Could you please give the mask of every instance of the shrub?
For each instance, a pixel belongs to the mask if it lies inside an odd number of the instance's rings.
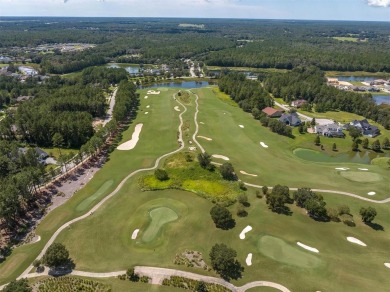
[[[160,181],[165,181],[169,179],[168,173],[165,170],[161,169],[156,169],[154,173],[155,177]]]

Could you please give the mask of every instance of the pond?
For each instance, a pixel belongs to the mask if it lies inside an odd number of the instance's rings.
[[[112,68],[123,68],[130,74],[135,75],[140,73],[140,67],[136,65],[120,65],[116,63],[111,63],[107,64],[107,67]]]
[[[319,162],[338,163],[353,163],[366,164],[370,164],[374,158],[383,157],[385,156],[388,157],[390,156],[389,154],[385,154],[377,153],[372,151],[352,152],[344,153],[333,156],[330,156],[325,153],[309,149],[297,148],[293,152],[296,156],[302,159],[309,161]]]
[[[378,105],[383,103],[388,104],[390,104],[390,95],[373,95],[373,98]]]
[[[146,86],[145,87],[141,86],[140,85],[140,89],[151,88],[169,87],[172,88],[184,88],[188,89],[195,88],[200,88],[209,86],[214,84],[213,82],[203,81],[183,81],[181,82],[168,82],[158,83]]]

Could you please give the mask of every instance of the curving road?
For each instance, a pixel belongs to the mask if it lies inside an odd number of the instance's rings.
[[[342,195],[351,197],[359,199],[365,201],[373,203],[382,204],[388,203],[390,202],[390,198],[389,198],[382,200],[375,200],[364,197],[351,193],[340,191],[331,190],[317,189],[313,189],[311,190],[315,192],[326,193],[330,193]],[[245,185],[248,186],[256,188],[261,188],[264,186],[247,183],[244,182]],[[288,188],[292,191],[295,191],[299,189],[297,188]],[[267,187],[270,189],[272,189],[272,187]]]

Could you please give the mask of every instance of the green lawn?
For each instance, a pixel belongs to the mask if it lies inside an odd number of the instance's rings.
[[[278,282],[293,291],[383,291],[390,286],[389,269],[384,266],[384,262],[390,262],[388,250],[390,220],[389,215],[389,204],[375,204],[335,194],[323,194],[328,207],[335,208],[342,204],[348,204],[357,227],[334,222],[317,222],[307,216],[303,209],[291,206],[292,216],[278,215],[268,210],[264,199],[257,199],[251,187],[247,192],[249,198],[248,217],[238,218],[235,214],[237,205],[229,206],[236,220],[236,227],[227,231],[216,229],[208,212],[214,204],[193,193],[180,190],[142,191],[139,183],[142,173],[128,181],[117,194],[92,215],[64,230],[56,240],[65,244],[78,270],[101,272],[122,270],[134,265],[144,265],[182,269],[201,274],[216,276],[213,272],[179,266],[173,263],[175,255],[187,249],[199,251],[205,255],[206,264],[210,264],[208,257],[211,247],[216,243],[225,243],[237,251],[237,258],[245,267],[243,278],[232,283],[239,286],[248,282],[261,280]],[[309,187],[345,191],[368,197],[367,192],[374,191],[378,194],[370,199],[388,198],[390,181],[389,170],[379,165],[370,165],[351,163],[316,163],[299,159],[292,151],[299,146],[298,140],[280,136],[263,127],[250,115],[218,98],[212,89],[194,89],[200,96],[199,134],[214,139],[210,141],[198,139],[209,154],[220,154],[229,157],[240,179],[246,182],[271,186],[281,184],[293,187]],[[140,122],[144,124],[137,147],[130,151],[113,151],[109,161],[86,186],[64,205],[51,212],[37,228],[37,234],[42,236],[42,242],[17,248],[9,259],[0,265],[0,281],[4,283],[22,272],[34,258],[52,233],[63,223],[85,212],[76,210],[89,196],[100,195],[91,202],[90,206],[114,189],[122,178],[135,169],[152,166],[155,157],[178,148],[177,141],[178,112],[174,111],[173,89],[144,99],[145,91],[141,92],[141,105],[137,119],[123,135],[123,142],[130,138],[135,125]],[[151,223],[150,212],[158,208],[168,208],[178,215],[177,219],[157,228],[153,238],[148,242],[141,240]],[[370,172],[381,176],[382,180],[373,182],[356,182],[342,177],[335,167],[347,167],[356,172],[361,167],[368,167]],[[359,217],[359,209],[364,206],[374,206],[379,214],[374,222],[385,229],[377,231],[362,223]],[[185,123],[184,140],[188,148],[194,129],[193,117],[194,103],[190,103],[188,112],[183,116]],[[314,254],[295,245],[297,241],[318,249],[320,253]],[[366,243],[367,247],[356,246],[345,239],[351,235]],[[248,224],[253,227],[244,240],[239,240],[239,234]],[[248,253],[253,253],[252,267],[245,265],[245,259]],[[240,175],[240,170],[259,175],[255,177]],[[108,180],[114,180],[105,192],[101,191]],[[140,229],[137,239],[131,240],[134,229]],[[260,147],[259,142],[265,142],[270,148]],[[128,286],[120,286],[117,291],[126,291]],[[128,284],[109,279],[111,283]],[[252,291],[267,291],[270,289],[253,289]]]

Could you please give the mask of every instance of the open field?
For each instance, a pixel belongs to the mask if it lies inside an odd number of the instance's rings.
[[[354,37],[332,37],[333,39],[341,41],[354,42],[367,42],[368,40],[366,39],[362,40],[358,38]]]
[[[196,250],[205,255],[206,264],[210,264],[208,255],[213,244],[225,242],[237,251],[239,261],[244,264],[248,253],[253,253],[252,266],[246,267],[242,279],[231,282],[237,286],[253,281],[263,280],[277,282],[294,291],[381,291],[390,285],[389,270],[384,266],[384,262],[389,262],[388,244],[390,223],[389,204],[375,204],[335,194],[322,194],[328,206],[334,208],[342,204],[349,205],[357,227],[350,227],[340,222],[317,222],[307,216],[305,210],[291,205],[292,216],[273,214],[267,207],[264,199],[255,198],[255,189],[250,188],[247,192],[249,198],[248,217],[242,218],[235,216],[236,204],[229,207],[236,220],[236,227],[228,231],[216,229],[209,215],[212,203],[193,193],[177,190],[148,191],[142,192],[139,183],[140,174],[127,181],[118,193],[92,215],[64,230],[56,240],[65,244],[79,271],[108,272],[123,270],[135,265],[166,267],[215,276],[215,272],[207,272],[201,269],[178,266],[173,263],[175,255],[186,250]],[[218,154],[227,156],[241,179],[246,182],[271,186],[281,184],[291,187],[308,187],[352,192],[367,198],[367,192],[374,191],[378,194],[369,198],[378,200],[388,197],[390,181],[389,169],[380,166],[351,163],[317,163],[301,160],[292,151],[299,146],[296,140],[275,134],[263,127],[249,114],[217,97],[211,88],[192,90],[199,95],[199,135],[212,138],[212,141],[199,141],[209,154]],[[156,157],[178,148],[177,139],[178,114],[173,107],[177,105],[172,97],[174,90],[170,89],[144,99],[145,91],[141,91],[141,103],[139,115],[123,136],[123,141],[130,140],[135,124],[144,123],[137,146],[132,151],[114,151],[106,165],[95,176],[88,185],[62,206],[50,213],[37,229],[37,233],[43,237],[39,243],[18,248],[6,262],[0,265],[0,282],[4,283],[21,273],[33,260],[53,232],[66,221],[84,213],[76,208],[91,196],[100,195],[90,203],[90,207],[114,189],[125,176],[136,169],[150,166]],[[150,241],[144,242],[143,238],[153,220],[150,216],[150,212],[157,209],[162,210],[170,209],[177,215],[177,219],[155,229]],[[372,183],[351,181],[341,176],[336,167],[347,167],[354,171],[365,167],[383,179]],[[195,128],[193,117],[195,105],[193,100],[187,106],[188,110],[183,116],[183,138],[187,148]],[[384,229],[377,231],[361,222],[358,214],[361,206],[374,206],[379,214],[374,221]],[[352,244],[345,239],[349,236],[355,237],[366,243],[367,248]],[[318,249],[320,253],[314,254],[297,246],[298,241]],[[253,227],[244,240],[239,239],[240,232],[248,225]],[[287,257],[275,259],[272,255],[279,252],[274,239]],[[131,240],[134,229],[140,229],[137,239]],[[259,176],[255,177],[238,174],[240,170]],[[270,148],[262,148],[258,142],[265,142]],[[142,114],[148,104],[149,115]],[[118,286],[117,291],[123,291],[125,286]],[[263,288],[248,291],[269,291]],[[107,279],[111,284],[120,280]],[[124,281],[119,285],[133,285]],[[164,212],[162,217],[173,217]]]

